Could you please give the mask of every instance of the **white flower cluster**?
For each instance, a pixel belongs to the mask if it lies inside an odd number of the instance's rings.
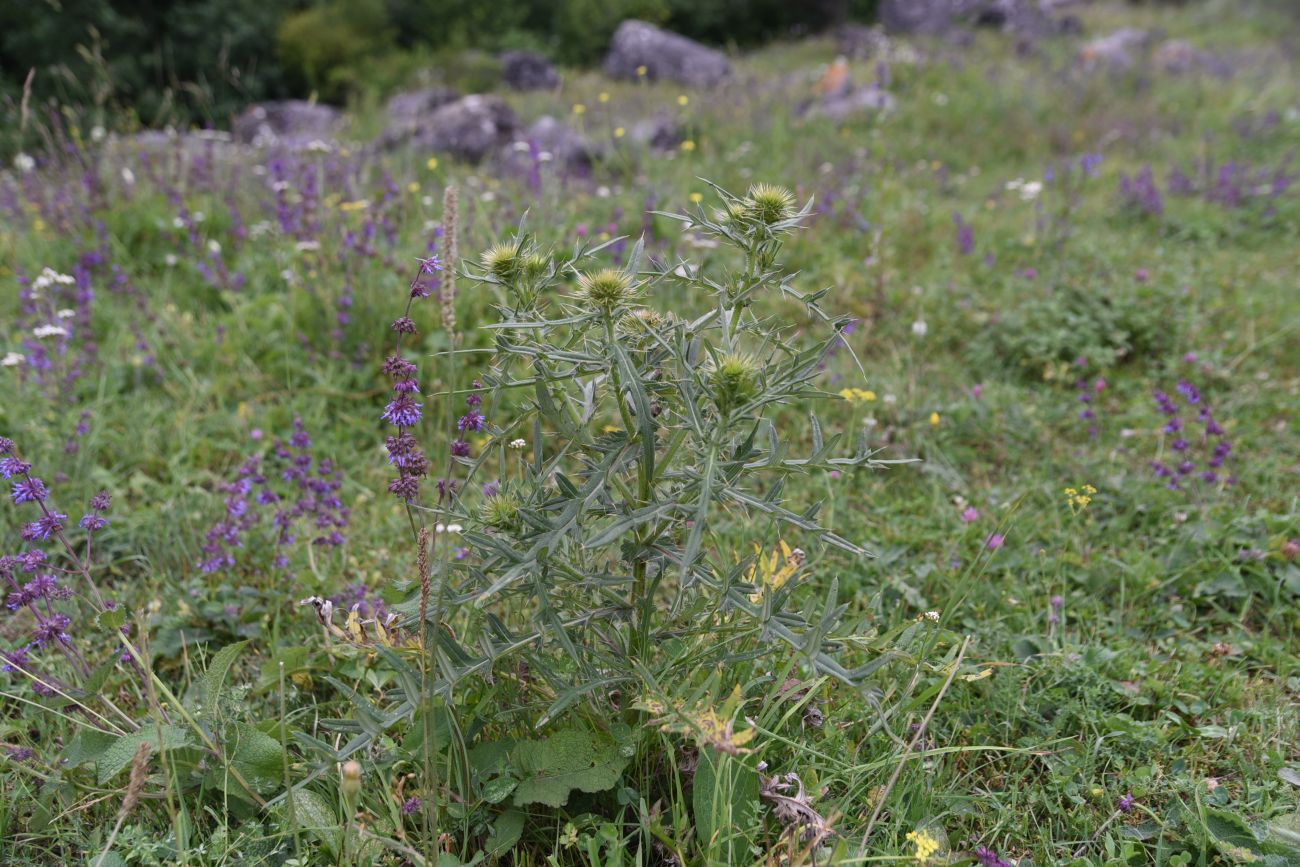
[[[1040,181],[1026,181],[1022,178],[1017,178],[1007,182],[1005,186],[1007,190],[1017,192],[1022,201],[1034,201],[1042,191],[1043,185]]]
[[[33,293],[38,294],[53,285],[75,285],[75,279],[73,276],[59,273],[47,267],[32,281],[31,288]]]

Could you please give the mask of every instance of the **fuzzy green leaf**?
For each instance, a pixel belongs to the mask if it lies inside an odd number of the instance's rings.
[[[614,742],[604,734],[566,729],[540,741],[527,741],[517,744],[515,752],[515,764],[522,778],[515,792],[514,801],[519,806],[537,802],[555,808],[563,806],[574,789],[590,793],[607,790],[616,784],[628,762]]]

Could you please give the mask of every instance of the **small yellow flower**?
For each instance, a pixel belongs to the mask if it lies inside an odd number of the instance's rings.
[[[369,202],[364,200],[351,201],[341,202],[338,206],[339,210],[346,212],[350,212],[354,211],[363,210],[369,207]]]
[[[1067,487],[1062,491],[1065,495],[1067,504],[1072,514],[1078,514],[1084,511],[1090,504],[1093,496],[1097,493],[1097,489],[1089,484],[1084,484],[1080,490],[1073,487]]]
[[[907,841],[915,846],[914,859],[920,863],[926,863],[940,849],[940,843],[927,831],[923,830],[919,832],[909,832],[906,836]]]
[[[679,106],[685,106],[689,104],[689,99],[687,95],[683,94],[677,97],[677,102]]]
[[[874,391],[855,388],[845,388],[840,391],[839,395],[846,400],[850,402],[871,402],[876,400],[877,396]]]
[[[932,427],[936,427],[940,424],[941,418],[940,414],[937,412],[932,412],[929,417],[929,422]]]
[[[697,204],[703,201],[703,194],[696,192],[691,192],[688,197],[691,202]]]
[[[426,166],[428,170],[432,171],[437,169],[439,163],[437,157],[431,157],[426,161]]]
[[[614,129],[613,134],[615,138],[620,138],[624,137],[625,133],[625,129],[621,126]]]
[[[636,68],[636,74],[638,77],[642,77],[646,76],[648,70],[645,65],[641,65]]]
[[[692,140],[683,140],[679,146],[682,151],[691,152],[696,149],[696,143]]]
[[[586,110],[586,106],[581,103],[575,103],[572,108],[573,114],[578,115],[583,115]]]
[[[598,101],[601,103],[607,103],[610,99],[610,94],[607,92],[600,92],[598,96]]]
[[[409,183],[407,188],[410,193],[417,193],[420,189],[420,185],[417,181],[413,181]]]

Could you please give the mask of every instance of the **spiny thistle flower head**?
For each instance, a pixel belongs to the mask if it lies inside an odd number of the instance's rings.
[[[751,356],[743,353],[729,353],[717,359],[710,374],[711,381],[714,391],[714,398],[719,408],[725,412],[744,404],[754,397],[758,390],[759,363]]]
[[[578,296],[602,311],[609,312],[628,300],[635,293],[632,277],[622,270],[608,268],[597,271],[581,273],[578,278]]]
[[[742,224],[750,214],[750,210],[745,201],[731,201],[715,211],[715,221],[721,223],[731,225]]]
[[[498,491],[494,496],[490,496],[485,500],[481,509],[480,518],[484,524],[498,530],[512,530],[518,527],[520,519],[520,501],[514,494],[506,491]]]
[[[530,280],[534,280],[546,274],[550,266],[550,259],[546,256],[536,252],[530,253],[523,257],[521,268],[525,277]]]
[[[520,242],[517,239],[498,243],[487,249],[480,257],[480,263],[485,270],[494,277],[504,282],[508,282],[517,276],[523,263],[521,256]]]
[[[795,212],[795,198],[792,192],[783,187],[765,183],[759,183],[751,186],[745,201],[749,213],[763,223],[771,225],[791,218]]]

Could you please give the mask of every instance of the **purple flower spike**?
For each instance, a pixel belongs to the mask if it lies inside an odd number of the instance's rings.
[[[48,490],[41,479],[34,477],[28,477],[13,483],[12,493],[13,503],[20,504],[27,502],[44,502],[48,496]]]

